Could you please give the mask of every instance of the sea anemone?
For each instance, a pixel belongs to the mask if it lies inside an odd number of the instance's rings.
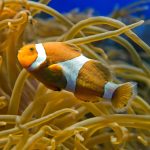
[[[122,10],[113,12],[112,18],[99,16],[88,18],[89,13],[83,13],[82,16],[78,13],[73,12],[63,15],[46,5],[50,0],[42,0],[39,2],[35,2],[24,0],[1,0],[0,3],[0,131],[0,148],[6,150],[12,149],[23,150],[39,149],[37,150],[49,149],[53,150],[57,149],[84,150],[88,149],[92,150],[109,149],[148,149],[150,142],[150,133],[149,129],[150,125],[150,105],[148,105],[150,84],[150,65],[144,58],[145,54],[150,59],[150,47],[131,30],[144,22],[138,18],[138,22],[133,19],[132,24],[128,25],[116,19],[126,17]],[[17,55],[19,48],[26,44],[31,43],[45,42],[46,41],[62,41],[76,45],[81,48],[83,54],[90,58],[98,60],[108,65],[113,73],[114,82],[119,83],[130,80],[138,82],[138,93],[132,101],[130,105],[125,112],[117,113],[109,102],[105,100],[96,103],[88,102],[84,102],[76,98],[72,93],[65,91],[53,91],[47,88],[28,73],[26,70],[22,69],[17,59]],[[48,14],[53,18],[44,19],[40,16],[41,12]],[[104,41],[106,39],[114,41],[109,47],[109,42]],[[136,6],[140,3],[136,3],[132,6]],[[74,20],[74,15],[76,16]]]

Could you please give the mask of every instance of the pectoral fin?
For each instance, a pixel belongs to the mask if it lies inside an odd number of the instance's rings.
[[[55,80],[58,81],[60,81],[58,80],[62,77],[60,76],[63,76],[62,67],[60,65],[56,64],[51,64],[53,65],[48,66],[48,69],[52,72],[54,80],[55,82]],[[56,91],[61,91],[61,88],[55,87],[56,86],[51,86],[50,88]],[[61,83],[60,82],[60,84],[61,84]],[[62,82],[62,84],[63,84],[63,83]]]
[[[60,65],[56,64],[53,64],[49,66],[48,69],[50,69],[52,71],[58,73],[56,72],[61,73],[62,73],[62,67]]]

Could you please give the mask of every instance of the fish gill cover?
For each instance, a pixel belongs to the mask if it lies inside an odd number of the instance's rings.
[[[131,14],[144,11],[150,1],[142,0],[131,4],[120,9],[116,9],[107,17],[98,16],[94,17],[92,8],[82,13],[75,10],[63,15],[51,7],[50,0],[41,0],[38,2],[23,0],[1,0],[0,3],[0,131],[0,148],[6,150],[29,150],[34,149],[38,150],[49,149],[53,150],[58,149],[92,150],[111,149],[127,150],[138,149],[149,149],[150,141],[150,107],[149,103],[150,93],[150,67],[149,63],[150,55],[150,47],[140,38],[134,33],[131,29],[140,25],[144,27],[150,23],[148,19],[143,23],[141,16],[135,16]],[[96,103],[79,101],[73,94],[63,90],[60,92],[47,89],[44,85],[40,83],[24,69],[22,69],[17,59],[17,55],[19,48],[29,43],[37,43],[47,41],[62,41],[74,44],[81,48],[83,54],[90,58],[100,61],[108,65],[113,74],[113,82],[120,83],[128,81],[133,81],[138,83],[138,91],[137,95],[132,101],[130,105],[125,112],[117,113],[113,108],[110,102],[102,99],[101,101]],[[42,13],[52,16],[50,19],[44,19]]]

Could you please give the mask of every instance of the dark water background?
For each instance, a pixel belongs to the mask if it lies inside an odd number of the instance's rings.
[[[131,4],[135,2],[141,1],[143,0],[53,0],[49,3],[49,7],[50,6],[55,9],[61,13],[67,13],[74,9],[78,9],[80,13],[81,12],[88,10],[86,9],[92,8],[94,11],[94,15],[99,16],[108,16],[112,13],[115,8],[122,8]],[[143,25],[139,27],[134,30],[146,43],[150,45],[150,24],[148,25]],[[138,17],[142,16],[144,20],[150,19],[150,5],[150,0],[147,0],[149,3],[145,4],[142,4],[137,7],[143,7],[143,6],[147,7],[147,9],[143,11],[137,13],[133,13],[132,15]]]
[[[147,3],[141,4],[137,6],[138,8],[142,7],[146,7],[146,9],[142,11],[134,13],[132,13],[132,17],[133,16],[144,19],[144,20],[150,20],[150,6],[150,0],[51,0],[48,5],[53,8],[59,12],[63,14],[68,13],[74,9],[76,9],[80,12],[84,12],[89,9],[93,9],[94,11],[93,15],[96,16],[111,16],[111,14],[115,8],[120,9],[125,7],[136,2],[143,1],[147,1]],[[134,29],[134,32],[148,44],[150,45],[150,25],[150,21],[149,22],[149,24],[145,25],[142,25]],[[44,18],[48,18],[51,16],[47,15],[40,15]],[[127,24],[130,24],[127,19],[126,25]],[[40,1],[38,0],[31,0],[34,1]]]
[[[129,4],[139,1],[143,1],[141,0],[52,0],[49,4],[51,7],[62,13],[66,13],[75,8],[78,8],[80,12],[81,11],[85,10],[89,8],[93,8],[97,14],[102,15],[108,15],[112,12],[115,7],[119,7],[120,8],[128,5]],[[147,18],[150,18],[150,9],[142,12]],[[150,7],[150,2],[146,5]]]

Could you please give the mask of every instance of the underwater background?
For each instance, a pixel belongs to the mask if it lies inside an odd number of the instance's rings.
[[[94,9],[95,13],[98,15],[105,16],[111,14],[114,9],[117,8],[119,9],[123,7],[127,6],[132,3],[139,1],[137,0],[105,0],[86,0],[86,2],[82,0],[61,0],[63,1],[57,0],[53,0],[49,3],[49,7],[50,6],[58,11],[62,13],[66,13],[76,8],[80,10],[78,11],[83,11],[90,8]],[[149,18],[150,16],[150,10],[147,8],[150,7],[150,4],[147,3],[146,6],[144,3],[140,5],[144,5],[142,6],[147,7],[143,12],[138,12],[139,13],[143,14],[146,18]],[[135,15],[137,15],[137,12],[134,14]]]
[[[86,2],[82,0],[61,0],[63,1],[57,0],[52,0],[50,4],[48,5],[50,6],[58,11],[62,13],[66,13],[74,9],[76,9],[80,12],[88,10],[88,9],[92,9],[93,11],[94,16],[99,16],[99,15],[103,16],[107,16],[111,14],[113,10],[118,9],[120,9],[127,6],[133,3],[138,1],[136,0],[87,0]],[[143,10],[141,11],[136,12],[131,15],[138,17],[139,16],[145,17],[144,18],[146,19],[150,19],[150,2],[145,5],[144,0],[143,3],[141,3],[140,7],[143,7]],[[149,28],[150,25],[148,25],[144,27],[142,26],[138,27],[138,29],[135,29],[135,31],[142,39],[150,44],[150,40],[146,37],[149,37],[150,36],[150,32],[148,32]]]
[[[85,1],[73,0],[38,0],[34,1],[24,0],[1,0],[0,3],[0,149],[9,150],[89,150],[150,150],[150,53],[150,0],[89,0]],[[126,109],[121,112],[115,110],[111,102],[104,99],[96,103],[88,102],[84,102],[78,99],[71,93],[64,90],[60,91],[55,91],[48,89],[21,67],[18,61],[17,56],[19,50],[24,44],[46,42],[49,41],[58,41],[73,44],[80,48],[83,54],[88,57],[108,65],[113,74],[113,80],[116,84],[131,81],[137,82],[137,94]]]

